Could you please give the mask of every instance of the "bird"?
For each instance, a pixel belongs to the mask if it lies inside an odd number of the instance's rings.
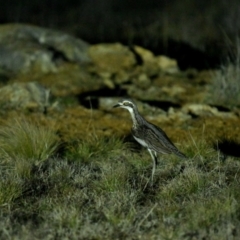
[[[137,106],[132,99],[120,99],[117,104],[112,107],[115,108],[123,108],[128,110],[131,116],[132,120],[132,127],[131,131],[134,138],[137,142],[148,150],[151,156],[153,163],[151,179],[153,185],[153,180],[157,163],[158,165],[158,153],[163,154],[172,154],[172,153],[181,158],[187,158],[186,155],[179,151],[178,149],[172,142],[164,131],[159,127],[147,121],[139,112]]]

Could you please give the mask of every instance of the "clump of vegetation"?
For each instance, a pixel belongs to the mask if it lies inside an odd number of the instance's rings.
[[[213,82],[211,88],[211,97],[214,104],[221,105],[232,108],[232,107],[240,105],[240,64],[235,64],[229,63],[228,65],[224,66],[222,66],[220,70],[217,71],[213,79]]]
[[[77,140],[74,144],[69,146],[66,154],[68,158],[74,161],[85,162],[92,162],[92,160],[101,157],[99,158],[105,157],[103,156],[109,157],[117,152],[119,152],[119,153],[125,149],[126,145],[127,144],[123,143],[122,139],[114,137],[109,138],[103,137],[99,137],[93,134],[89,137],[85,139],[81,139]]]
[[[210,86],[211,101],[213,104],[220,105],[221,105],[232,108],[238,106],[240,106],[240,49],[237,49],[237,53],[236,53],[233,61],[229,60],[228,59],[227,63],[222,65],[219,70],[217,70],[213,76],[211,88]],[[239,45],[238,48],[240,48]]]
[[[30,122],[25,119],[17,119],[10,122],[6,125],[0,128],[0,152],[2,161],[8,161],[13,163],[16,170],[20,175],[25,176],[29,176],[32,167],[40,164],[50,157],[56,150],[59,146],[59,142],[55,133],[51,128],[41,126],[38,124],[34,124]]]
[[[2,169],[1,171],[0,186],[0,206],[2,206],[5,204],[10,204],[13,200],[17,198],[22,194],[23,188],[21,179],[17,176],[16,176],[12,173],[8,172],[7,174],[3,172],[6,171]]]
[[[37,162],[43,161],[50,157],[57,148],[58,144],[57,137],[54,131],[50,128],[45,127],[38,125],[33,124],[25,119],[20,120],[14,120],[10,123],[0,129],[0,136],[1,150],[5,155],[7,157],[11,159],[24,158],[29,159],[33,159]]]

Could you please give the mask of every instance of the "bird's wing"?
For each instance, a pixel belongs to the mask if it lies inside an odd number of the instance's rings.
[[[165,133],[160,129],[157,131],[151,128],[147,128],[149,129],[146,129],[146,133],[144,133],[148,136],[146,140],[147,144],[154,150],[161,153],[171,153],[172,144],[171,142]]]
[[[172,142],[166,134],[162,129],[150,123],[148,123],[145,131],[148,136],[146,139],[147,139],[147,143],[154,151],[162,153],[166,153],[168,154],[173,153],[181,157],[185,157],[185,155],[180,152],[177,148]]]

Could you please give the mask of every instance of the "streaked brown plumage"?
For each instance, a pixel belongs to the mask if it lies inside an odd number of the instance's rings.
[[[177,148],[168,137],[164,131],[160,128],[154,125],[147,121],[142,117],[138,111],[137,107],[132,100],[128,99],[123,99],[118,102],[114,107],[118,107],[127,109],[130,113],[133,121],[132,134],[136,141],[140,143],[143,146],[147,148],[152,158],[153,162],[152,177],[152,182],[157,162],[157,153],[166,154],[170,154],[172,153],[182,158],[186,158],[186,156],[177,149]]]

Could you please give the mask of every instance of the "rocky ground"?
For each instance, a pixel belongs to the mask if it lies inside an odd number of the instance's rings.
[[[120,98],[127,97],[133,98],[138,105],[140,112],[150,121],[163,128],[174,142],[183,142],[188,139],[195,138],[205,138],[213,146],[220,149],[223,153],[235,156],[240,156],[238,148],[239,138],[240,115],[239,108],[225,105],[212,98],[211,84],[217,70],[198,71],[194,69],[183,71],[179,69],[177,61],[164,56],[156,56],[150,51],[139,46],[128,47],[118,43],[91,45],[81,40],[61,32],[27,25],[10,24],[0,26],[0,103],[1,125],[10,119],[23,115],[36,120],[44,124],[53,126],[62,138],[64,143],[79,138],[83,139],[94,134],[109,136],[116,135],[126,137],[130,134],[131,121],[128,111],[111,109]]]

